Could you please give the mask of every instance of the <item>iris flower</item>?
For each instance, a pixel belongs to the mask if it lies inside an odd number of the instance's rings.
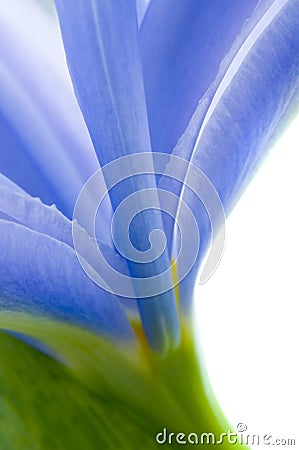
[[[296,111],[299,86],[299,0],[73,0],[55,0],[57,22],[53,3],[33,0],[0,0],[0,131],[1,135],[0,178],[0,301],[1,353],[0,376],[0,449],[135,449],[157,448],[156,436],[163,428],[170,432],[173,445],[194,444],[201,433],[214,433],[216,437],[231,430],[213,395],[195,344],[192,311],[194,286],[214,238],[210,212],[188,187],[190,168],[195,167],[204,175],[193,180],[196,188],[206,190],[204,180],[215,189],[226,214],[230,212],[256,170],[265,153]],[[95,226],[98,247],[113,268],[131,281],[132,295],[122,295],[116,283],[106,290],[92,279],[91,272],[103,276],[104,268],[93,260],[91,231],[83,222],[91,213],[92,196],[88,198],[82,216],[73,218],[75,205],[82,188],[101,167],[132,154],[113,170],[104,171],[99,191],[109,191],[99,210]],[[200,237],[200,247],[190,270],[180,279],[181,266],[177,262],[178,230],[174,220],[146,200],[160,203],[166,190],[175,198],[173,216],[188,224],[182,205],[186,204],[193,215]],[[153,230],[162,230],[167,239],[164,251],[151,261],[135,262],[124,259],[114,244],[126,241],[119,221],[115,226],[114,243],[111,237],[111,218],[128,197],[141,213],[132,218],[128,236],[139,256],[152,250],[149,239]],[[113,186],[113,180],[134,169],[134,163],[141,153],[147,162],[144,174],[128,177],[122,185]],[[87,266],[94,268],[88,273],[83,271],[73,237],[74,226],[78,233]],[[155,276],[167,270],[173,285],[167,290]],[[180,181],[168,178],[167,172],[179,157],[189,165],[174,164]],[[148,287],[155,295],[145,295],[138,280],[155,279]],[[194,234],[180,239],[187,246],[186,257],[192,252]],[[161,170],[155,170],[154,164],[162,151],[164,164]],[[220,210],[216,207],[216,232],[221,233]],[[135,199],[134,193],[144,193],[141,201]],[[230,448],[226,440],[222,448]]]

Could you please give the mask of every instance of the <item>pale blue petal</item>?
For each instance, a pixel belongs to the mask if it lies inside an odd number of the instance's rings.
[[[228,56],[224,61],[214,83],[200,103],[186,131],[175,148],[174,153],[192,162],[206,174],[215,186],[223,203],[226,213],[229,213],[258,166],[262,158],[278,133],[284,126],[298,105],[299,91],[299,4],[297,0],[277,0],[273,2],[261,2],[253,15],[251,20],[246,24]],[[186,283],[182,287],[182,297],[189,297],[194,285],[198,264],[202,258],[210,237],[210,231],[207,220],[202,214],[202,208],[195,207],[195,198],[185,189],[183,199],[189,204],[197,219],[203,244],[196,266]],[[162,178],[161,184],[168,183]]]
[[[4,176],[0,174],[0,212],[6,219],[23,225],[30,229],[46,235],[62,242],[72,248],[74,248],[72,233],[72,222],[59,211],[54,205],[50,206],[45,205],[37,198],[33,198]],[[116,252],[113,248],[102,242],[98,242],[102,252],[111,263],[116,270],[126,273],[127,268],[122,258]],[[84,254],[94,266],[96,265],[92,253],[91,239],[83,229],[81,229],[81,237],[84,242]],[[97,265],[97,269],[101,272],[101,268]]]
[[[15,189],[16,184],[12,183],[12,185],[2,183],[7,180],[3,175],[0,179],[0,212],[5,214],[13,220],[31,229],[52,237],[63,242],[71,247],[73,247],[71,222],[54,206],[48,206],[43,204],[39,199],[30,197],[29,195]]]
[[[140,32],[145,84],[152,145],[154,151],[171,152],[187,126],[190,119],[196,108],[198,102],[210,85],[217,73],[220,63],[230,48],[246,19],[251,16],[252,10],[259,0],[152,0],[149,7]]]
[[[0,169],[8,177],[26,188],[34,195],[39,195],[45,203],[49,204],[54,203],[55,197],[55,193],[45,178],[44,174],[41,173],[37,165],[32,161],[26,148],[23,139],[16,133],[16,129],[0,114],[0,140],[1,144],[0,159]]]
[[[74,247],[72,236],[72,222],[67,218],[53,205],[51,207],[44,204],[37,198],[33,198],[24,191],[17,185],[7,178],[0,174],[0,218],[18,223],[40,233],[45,234],[66,244],[72,248]],[[129,276],[127,265],[114,248],[102,242],[97,242],[105,258],[113,266],[115,270]],[[92,245],[90,237],[81,228],[82,239],[84,243],[83,250],[86,257],[90,264],[101,273],[102,271],[97,258],[97,254],[94,256],[94,248]],[[136,302],[132,299],[128,299],[118,298],[126,308],[130,315],[135,312]]]
[[[80,266],[75,253],[69,246],[57,240],[43,234],[36,232],[16,223],[0,220],[1,239],[0,244],[0,305],[2,310],[25,312],[42,315],[79,324],[111,338],[133,338],[133,334],[128,321],[117,299],[98,288],[89,279]]]
[[[142,70],[139,58],[137,17],[135,0],[111,2],[107,0],[96,1],[70,0],[55,0],[59,16],[68,63],[76,94],[101,164],[103,165],[116,158],[131,153],[150,150],[150,144],[144,94]]]
[[[142,23],[146,13],[149,4],[149,0],[136,0],[137,14],[139,27]]]
[[[151,150],[142,73],[138,44],[138,26],[135,0],[123,0],[115,2],[108,0],[97,1],[93,0],[56,0],[56,4],[61,26],[67,58],[76,94],[99,160],[102,165],[122,156]],[[179,338],[179,325],[174,292],[170,291],[162,295],[145,301],[140,302],[141,315],[148,338],[153,348],[164,350],[168,344],[177,343]],[[131,228],[133,245],[143,252],[151,231],[155,228],[159,229],[163,227],[160,213],[153,211],[148,215],[139,215]],[[156,186],[154,176],[147,177],[131,177],[128,183],[109,192],[114,210],[121,200],[137,190]],[[140,264],[136,265],[129,263],[130,273],[136,277],[149,277],[164,271],[169,265],[168,254],[164,251],[164,255],[155,262],[149,265]],[[155,313],[148,313],[152,308]],[[110,181],[106,175],[107,185]],[[123,175],[121,169],[119,175]]]
[[[79,108],[73,93],[63,53],[62,45],[57,27],[34,1],[19,2],[13,1],[0,3],[0,53],[1,57],[0,74],[0,125],[5,132],[1,144],[0,170],[12,178],[30,193],[37,196],[50,203],[56,203],[61,210],[70,216],[77,196],[82,186],[89,176],[98,169],[98,162]],[[18,159],[18,166],[16,169],[16,159]]]
[[[0,186],[2,187],[6,187],[13,191],[24,195],[29,197],[29,194],[25,191],[18,185],[4,175],[0,173]]]

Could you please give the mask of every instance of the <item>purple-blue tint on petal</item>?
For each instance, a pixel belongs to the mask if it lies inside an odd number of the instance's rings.
[[[82,269],[73,250],[67,245],[46,235],[36,232],[16,223],[0,220],[1,239],[0,244],[0,305],[2,310],[25,312],[66,321],[86,327],[110,338],[133,339],[133,332],[122,308],[118,300],[113,296],[108,294],[92,283]]]
[[[72,235],[72,222],[59,211],[54,205],[50,206],[44,204],[37,198],[33,198],[8,178],[0,174],[0,218],[18,223],[25,226],[30,229],[46,235],[62,242],[73,248],[74,246]],[[128,269],[123,259],[116,251],[114,247],[99,241],[98,243],[99,249],[106,259],[116,271],[129,276]],[[81,228],[81,238],[84,255],[93,268],[101,273],[103,270],[100,265],[98,255],[94,248],[93,242],[84,229]],[[130,315],[136,315],[136,300],[120,298],[119,299]]]
[[[48,206],[42,203],[39,198],[34,198],[27,194],[17,190],[18,186],[11,182],[11,184],[7,183],[7,178],[3,176],[0,176],[0,212],[4,214],[12,220],[38,232],[45,234],[62,242],[63,242],[73,248],[72,231],[72,226],[70,221],[54,206]]]
[[[11,190],[15,192],[23,195],[29,197],[29,194],[25,191],[18,185],[1,173],[0,174],[0,186],[3,187],[9,188]]]
[[[185,132],[174,151],[175,154],[189,160],[203,171],[213,183],[223,203],[226,213],[229,213],[252,176],[266,151],[290,118],[298,106],[299,88],[299,4],[297,0],[274,0],[261,2],[235,42],[229,54],[222,64],[214,83],[199,104]],[[202,220],[201,209],[197,210],[194,206],[194,197],[185,189],[183,199],[189,204],[195,215],[200,229],[204,249],[209,241],[210,233],[206,220]],[[194,285],[198,264],[204,255],[202,251],[193,272],[181,287],[183,298],[189,297]],[[162,184],[167,180],[160,179]]]
[[[142,23],[146,13],[150,0],[136,0],[137,14],[139,27]]]
[[[6,220],[13,221],[33,230],[46,235],[67,244],[69,247],[74,248],[72,233],[72,222],[59,211],[54,205],[50,206],[44,204],[37,198],[32,197],[20,189],[19,187],[4,176],[0,174],[0,213]],[[85,230],[79,227],[81,239],[84,256],[93,267],[101,273],[101,267],[91,239],[87,234]],[[123,260],[113,247],[102,242],[98,242],[98,246],[107,259],[117,271],[128,274],[126,271],[127,267]]]
[[[59,17],[68,63],[76,94],[79,103],[101,165],[104,165],[115,159],[132,153],[147,152],[151,150],[141,64],[138,41],[138,26],[136,4],[135,0],[120,0],[113,2],[109,0],[55,0]],[[140,311],[148,339],[153,348],[163,351],[170,345],[176,345],[179,340],[179,323],[174,292],[170,291],[160,296],[147,300],[146,311],[144,301],[140,301]],[[149,215],[139,214],[131,227],[131,236],[133,245],[142,251],[152,230],[163,228],[160,212],[153,209]],[[113,208],[116,209],[122,199],[140,189],[156,187],[154,175],[152,175],[147,177],[131,177],[126,184],[115,188],[109,193]],[[135,277],[150,277],[154,274],[162,272],[170,265],[167,252],[160,258],[149,265],[128,263],[131,275]],[[152,308],[155,313],[147,313]],[[121,168],[118,175],[122,176]]]
[[[97,159],[79,108],[73,93],[65,60],[60,35],[54,18],[47,16],[36,2],[29,1],[19,2],[13,0],[8,2],[1,2],[0,9],[0,120],[1,142],[0,170],[19,184],[31,194],[39,197],[47,203],[54,203],[70,217],[78,194],[83,184],[99,167]]]
[[[15,127],[10,124],[7,120],[7,118],[0,114],[0,170],[17,183],[23,186],[30,191],[33,195],[37,193],[42,198],[45,203],[49,204],[53,203],[56,196],[53,189],[46,180],[44,176],[40,171],[38,167],[30,157],[22,137],[17,134]]]
[[[78,100],[100,162],[103,165],[116,158],[132,153],[151,150],[150,143],[145,102],[142,71],[138,46],[138,34],[136,5],[135,0],[121,0],[114,2],[107,0],[96,1],[70,0],[55,0],[58,13],[69,67]]]
[[[176,144],[179,137],[183,134],[200,99],[209,87],[216,75],[222,60],[229,51],[231,46],[246,20],[251,14],[259,0],[152,0],[149,6],[140,31],[141,46],[150,130],[153,150],[163,152],[171,152]]]
[[[63,242],[73,248],[72,229],[72,222],[57,209],[55,205],[48,206],[41,202],[40,198],[33,198],[8,178],[0,173],[0,212],[15,221],[31,229],[48,235]],[[98,224],[99,233],[102,237],[107,238],[100,242],[107,247],[111,247],[111,252],[115,253],[112,249],[111,243],[110,230],[106,223],[110,220],[109,216],[106,216],[104,211]]]

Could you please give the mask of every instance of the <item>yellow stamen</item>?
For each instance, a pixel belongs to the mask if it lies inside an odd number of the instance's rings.
[[[172,274],[174,285],[174,289],[176,300],[178,310],[180,310],[180,305],[179,290],[178,275],[177,266],[174,259],[172,259],[171,262],[171,266]]]

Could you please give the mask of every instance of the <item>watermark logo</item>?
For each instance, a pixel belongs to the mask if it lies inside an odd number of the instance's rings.
[[[247,425],[245,423],[242,422],[238,423],[238,424],[236,428],[238,432],[245,432],[247,429]]]
[[[200,283],[206,282],[214,272],[222,256],[225,238],[225,213],[220,199],[216,190],[207,176],[194,165],[179,157],[162,153],[137,153],[114,160],[97,171],[85,184],[79,195],[74,209],[72,230],[74,247],[79,261],[86,274],[99,286],[110,293],[123,297],[136,298],[146,298],[156,296],[171,289],[185,278],[193,267],[197,260],[201,242],[198,212],[191,209],[196,199],[204,209],[208,218],[211,238],[211,243],[200,278]],[[96,235],[96,216],[108,193],[116,187],[121,190],[122,183],[128,183],[136,177],[150,177],[161,177],[157,187],[150,187],[146,185],[122,198],[114,212],[110,222],[111,236],[119,259],[130,264],[150,264],[170,249],[169,265],[163,272],[141,277],[135,277],[121,269],[122,264],[113,265],[107,256],[107,250],[98,243]],[[144,251],[135,248],[130,237],[130,227],[134,219],[149,210],[156,210],[170,217],[172,221],[172,244],[168,245],[163,226],[159,229],[152,229],[147,237],[151,247]],[[175,281],[172,272],[174,264],[177,269],[177,275]],[[88,234],[83,232],[82,227],[88,230]],[[192,195],[193,201],[188,201]]]
[[[253,445],[258,446],[296,446],[296,438],[279,438],[271,434],[265,434],[263,435],[250,433],[246,433],[248,426],[244,423],[239,423],[236,428],[236,432],[229,430],[218,435],[217,435],[212,432],[206,432],[200,433],[192,432],[188,434],[180,432],[175,433],[173,432],[169,432],[166,427],[156,435],[155,440],[160,445],[174,445],[178,444],[182,445],[219,446],[225,445],[226,449],[228,444],[232,447],[236,445],[245,447]]]

